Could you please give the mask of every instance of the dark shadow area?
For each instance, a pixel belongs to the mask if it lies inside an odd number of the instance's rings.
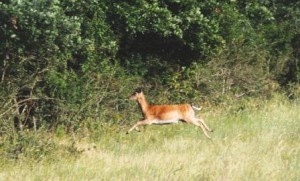
[[[190,65],[193,60],[201,58],[201,54],[199,51],[191,50],[193,49],[182,40],[176,37],[163,37],[157,34],[153,33],[149,33],[147,34],[138,34],[133,37],[124,37],[121,42],[119,54],[119,57],[122,57],[123,60],[128,59],[128,57],[132,57],[134,55],[139,55],[143,58],[149,57],[156,57],[161,60],[167,61],[171,65],[175,65],[186,66]]]

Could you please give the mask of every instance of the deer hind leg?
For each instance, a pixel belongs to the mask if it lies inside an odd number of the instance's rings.
[[[184,121],[187,121],[185,122],[192,124],[196,125],[196,126],[201,128],[202,129],[204,133],[207,138],[211,138],[208,134],[206,130],[205,126],[203,126],[203,125],[200,121],[199,123],[197,119],[188,119]]]
[[[139,121],[127,131],[127,135],[128,134],[135,129],[135,130],[140,131],[139,126],[144,125],[148,125],[149,124],[146,120],[142,120],[140,121]]]
[[[202,118],[198,118],[197,121],[201,123],[205,128],[207,131],[212,132],[214,131],[208,127]]]

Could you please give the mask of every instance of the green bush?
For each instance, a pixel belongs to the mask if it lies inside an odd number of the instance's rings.
[[[294,98],[298,96],[297,89],[299,82],[299,2],[285,1],[237,1],[221,2],[214,0],[200,2],[192,0],[116,1],[46,1],[38,0],[33,2],[17,1],[4,1],[0,3],[0,65],[1,69],[0,92],[0,104],[1,134],[30,129],[37,131],[41,126],[53,132],[58,128],[58,135],[75,131],[86,132],[86,128],[94,132],[113,125],[125,125],[130,118],[126,117],[128,110],[134,110],[133,104],[127,103],[127,97],[133,89],[140,86],[144,87],[152,101],[157,103],[202,102],[218,104],[234,98],[259,96],[265,98],[269,97],[274,91],[284,90]]]

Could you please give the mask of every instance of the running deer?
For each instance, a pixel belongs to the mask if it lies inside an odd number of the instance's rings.
[[[142,125],[146,125],[157,124],[161,125],[166,124],[175,124],[181,121],[191,124],[193,124],[201,128],[202,128],[203,131],[206,137],[210,138],[211,137],[207,134],[207,130],[208,131],[212,132],[214,130],[212,130],[207,126],[202,118],[196,118],[194,108],[195,110],[199,110],[202,108],[198,108],[189,104],[166,105],[149,105],[141,89],[136,89],[133,94],[129,97],[129,99],[137,101],[141,109],[143,115],[143,119],[137,121],[135,125],[129,129],[128,133],[135,129],[138,131],[140,131],[138,127]]]

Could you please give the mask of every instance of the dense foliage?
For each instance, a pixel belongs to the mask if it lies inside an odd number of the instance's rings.
[[[28,1],[6,0],[0,2],[0,79],[0,122],[0,135],[9,134],[26,129],[38,129],[42,127],[55,131],[72,131],[87,128],[91,131],[107,124],[123,125],[127,120],[128,111],[133,109],[126,100],[126,96],[137,86],[143,86],[149,95],[164,97],[156,102],[170,101],[175,102],[185,101],[204,102],[208,104],[218,104],[227,99],[245,96],[256,96],[267,97],[274,91],[285,90],[292,99],[299,95],[300,65],[300,2],[277,0],[255,1],[225,1],[211,0],[203,2],[194,0],[130,0],[125,1],[109,0],[99,1],[95,0],[77,1],[69,0],[61,1],[57,0],[47,1],[42,0]]]

